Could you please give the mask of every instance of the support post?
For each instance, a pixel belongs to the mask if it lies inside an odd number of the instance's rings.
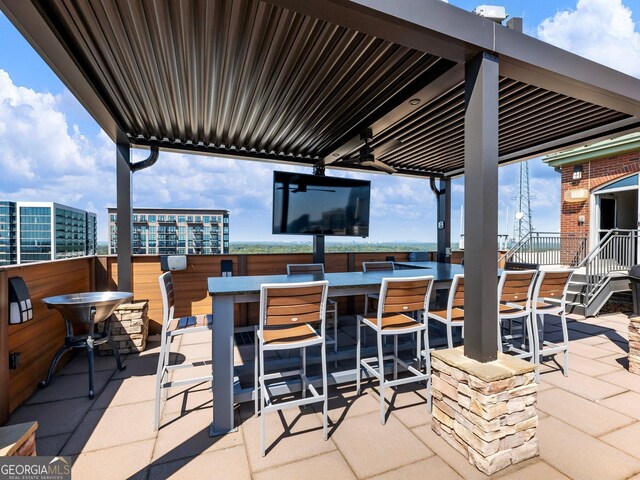
[[[313,240],[313,263],[320,263],[324,264],[325,258],[325,235],[314,235]]]
[[[497,359],[497,273],[498,195],[498,100],[499,64],[498,57],[487,52],[483,52],[467,62],[465,68],[465,191],[464,196],[465,218],[465,330],[464,355],[480,362],[488,362]]]
[[[437,261],[441,263],[449,263],[451,252],[451,179],[440,179],[439,184],[439,194],[437,194]]]
[[[9,353],[9,292],[8,275],[6,270],[0,270],[0,426],[5,425],[9,418],[10,410],[10,399],[9,394],[10,390]]]
[[[116,143],[117,204],[117,253],[118,275],[118,291],[132,292],[132,212],[131,191],[132,179],[130,165],[130,143]]]

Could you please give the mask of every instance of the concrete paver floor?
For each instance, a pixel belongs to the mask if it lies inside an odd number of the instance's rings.
[[[152,429],[154,376],[159,348],[152,344],[143,354],[126,356],[127,370],[118,373],[112,357],[100,357],[97,362],[97,394],[94,400],[87,399],[86,358],[78,356],[65,366],[48,388],[37,392],[11,416],[10,423],[38,420],[37,450],[39,455],[66,455],[73,463],[73,479],[163,479],[167,478],[248,479],[398,479],[415,477],[440,479],[487,478],[433,432],[422,385],[399,388],[393,396],[394,404],[385,427],[379,423],[377,387],[366,381],[363,395],[357,397],[352,384],[330,388],[330,440],[323,442],[320,409],[310,407],[271,414],[266,417],[268,452],[264,459],[259,452],[259,420],[253,416],[253,404],[241,404],[237,409],[238,432],[219,438],[208,438],[212,400],[207,384],[173,388],[163,409],[162,427],[157,433]],[[543,366],[538,403],[541,456],[497,473],[494,478],[526,479],[541,478],[549,479],[572,478],[583,480],[629,479],[640,473],[640,377],[626,371],[627,315],[613,314],[592,318],[574,317],[570,323],[570,377],[563,377],[558,364],[550,360]],[[190,337],[187,345],[173,344],[178,359],[196,360],[210,353],[210,333]],[[558,323],[547,321],[549,335],[559,335]]]

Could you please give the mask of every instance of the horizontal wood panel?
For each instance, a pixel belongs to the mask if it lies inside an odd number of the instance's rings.
[[[9,388],[0,394],[5,396],[12,411],[33,394],[38,384],[46,375],[51,359],[64,340],[64,323],[58,312],[48,309],[41,301],[43,297],[96,290],[117,290],[117,258],[113,256],[101,257],[88,257],[7,267],[0,267],[0,271],[8,277],[22,276],[29,288],[34,308],[34,320],[23,324],[9,326],[7,344],[9,351],[0,352],[7,357],[9,352],[21,352],[21,367],[9,372]],[[207,289],[207,277],[221,275],[221,260],[233,261],[233,275],[254,275],[285,274],[287,263],[312,263],[312,254],[215,255],[188,256],[188,269],[182,272],[173,272],[176,291],[176,316],[197,315],[211,313],[211,301]],[[133,260],[133,282],[134,298],[149,300],[150,333],[159,333],[162,314],[162,306],[158,278],[161,273],[159,256],[135,256]],[[390,252],[386,253],[331,253],[326,255],[325,268],[327,272],[348,271],[351,263],[355,270],[361,270],[362,261],[384,261],[387,256],[393,255],[397,261],[407,261],[407,253]],[[242,326],[257,323],[260,306],[256,303],[235,306],[235,326]],[[363,295],[354,300],[356,311],[361,311],[363,306]],[[339,299],[338,304],[341,312],[347,312],[347,299]],[[8,291],[0,291],[0,303],[6,305],[8,301]],[[72,355],[66,355],[60,364],[64,365]]]
[[[12,352],[19,352],[21,356],[20,368],[9,371],[9,409],[14,410],[35,391],[39,382],[45,378],[50,363],[56,351],[63,345],[65,332],[64,323],[59,313],[49,309],[41,302],[43,298],[50,296],[89,291],[93,289],[91,282],[93,261],[91,257],[81,258],[5,267],[8,278],[19,276],[23,278],[28,286],[34,310],[34,319],[28,322],[8,327],[8,344],[9,352],[1,352],[2,356]],[[64,365],[70,356],[66,356],[59,365]],[[1,296],[9,292],[0,292]]]

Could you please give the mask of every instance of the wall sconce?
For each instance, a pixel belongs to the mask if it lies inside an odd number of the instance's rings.
[[[578,218],[578,224],[579,226],[583,226],[585,223],[585,216],[583,215],[579,215]]]
[[[583,167],[582,165],[578,165],[574,166],[572,178],[574,180],[578,180],[582,179]]]

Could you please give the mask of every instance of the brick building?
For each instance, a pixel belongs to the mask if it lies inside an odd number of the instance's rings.
[[[638,202],[640,163],[640,134],[636,133],[548,156],[543,160],[561,173],[561,231],[562,235],[574,234],[588,239],[588,251],[594,248],[602,237],[611,229],[637,229],[639,218]],[[572,254],[563,244],[563,256]]]

